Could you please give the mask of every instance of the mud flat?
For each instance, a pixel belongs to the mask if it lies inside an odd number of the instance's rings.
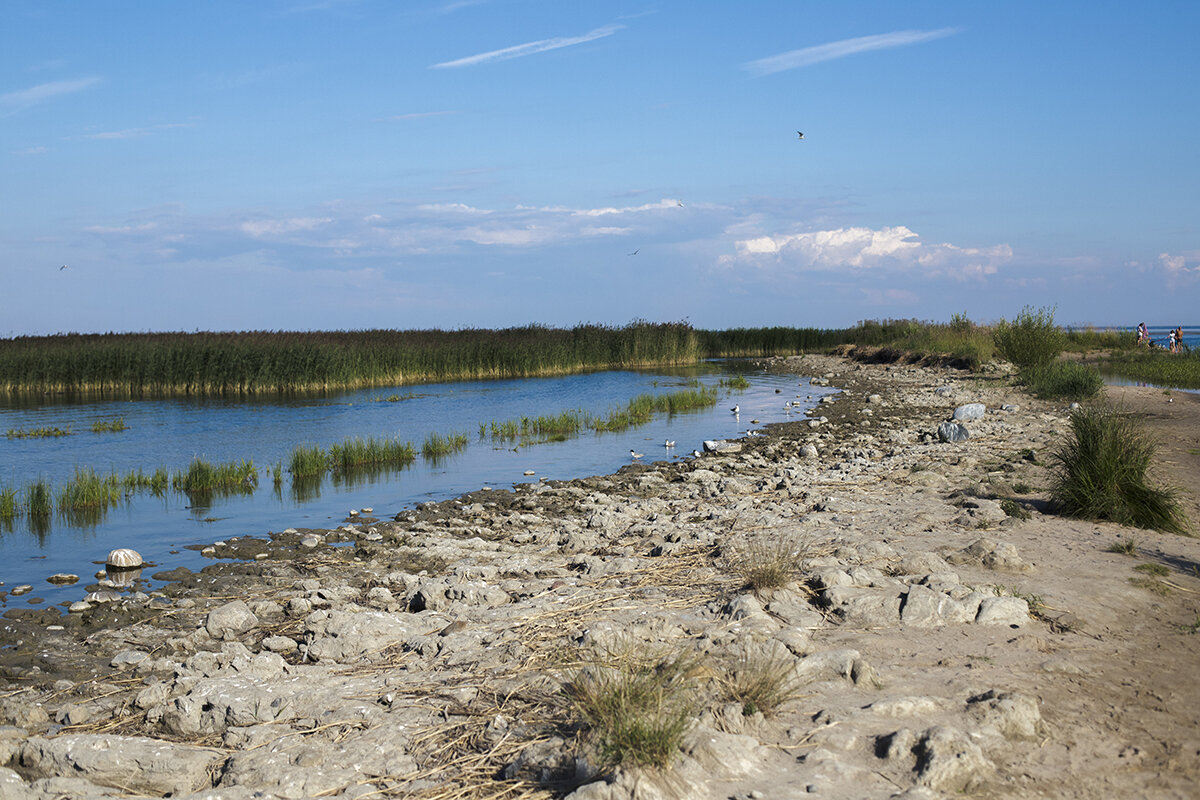
[[[214,564],[151,595],[130,591],[59,618],[54,610],[12,609],[4,614],[0,655],[0,798],[503,798],[704,798],[1193,797],[1200,774],[1200,631],[1200,540],[1047,515],[1048,455],[1069,427],[1066,409],[1022,396],[999,371],[981,374],[810,356],[769,362],[772,370],[817,376],[844,390],[803,419],[688,462],[631,465],[616,475],[477,493],[386,519],[359,514],[335,530],[296,530],[213,543]],[[613,661],[636,656],[687,662],[688,727],[670,769],[609,769],[562,688]],[[765,710],[738,693],[738,677],[755,665],[783,668],[784,702]],[[799,560],[796,578],[775,589],[749,589],[745,567],[786,550]],[[1177,404],[1172,425],[1196,435],[1197,405]],[[968,439],[944,443],[937,430],[957,412]]]

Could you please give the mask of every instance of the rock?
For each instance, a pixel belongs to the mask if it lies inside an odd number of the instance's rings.
[[[64,573],[58,573],[47,577],[47,582],[57,585],[69,585],[78,582],[79,576],[74,574]]]
[[[972,791],[993,771],[994,766],[984,755],[980,747],[971,741],[965,733],[956,729],[942,726],[935,726],[925,731],[913,749],[917,759],[916,771],[920,783],[934,790],[954,794]]]
[[[724,440],[704,440],[703,445],[705,452],[714,453],[722,453],[731,454],[741,452],[743,446],[740,442]]]
[[[135,666],[149,659],[149,655],[143,652],[135,650],[126,650],[120,652],[114,656],[110,662],[110,666],[120,668],[128,666]]]
[[[810,443],[802,446],[800,450],[800,454],[803,458],[810,459],[818,458],[819,454],[817,447]]]
[[[863,627],[885,627],[899,623],[901,599],[900,594],[892,591],[848,586],[835,586],[826,590],[821,597],[822,604],[845,623]]]
[[[377,611],[364,611],[357,613],[341,611],[320,611],[313,614],[306,621],[306,629],[312,640],[308,650],[309,657],[319,661],[348,663],[359,660],[370,653],[378,652],[392,645],[400,644],[421,633],[421,629],[429,625],[410,615],[401,616]]]
[[[969,438],[969,431],[965,426],[957,422],[943,422],[938,426],[937,435],[940,441],[950,443],[965,441]]]
[[[210,636],[216,639],[232,639],[250,630],[258,625],[258,620],[244,601],[236,600],[212,610],[209,614],[206,621],[206,628]]]
[[[981,602],[975,620],[976,624],[1003,624],[1020,626],[1028,622],[1029,618],[1028,602],[1022,598],[1012,597],[988,597]]]
[[[994,689],[968,699],[968,710],[987,724],[994,727],[1004,738],[1026,740],[1038,740],[1042,733],[1042,720],[1037,699],[1020,693],[1010,692],[1002,692]]]
[[[871,404],[877,404],[882,403],[882,397],[878,394],[872,394],[867,397],[867,402]]]
[[[6,767],[0,767],[0,800],[25,800],[33,795],[30,788],[16,772]]]
[[[92,783],[155,796],[178,795],[194,792],[210,785],[210,767],[225,756],[218,750],[141,737],[127,737],[99,734],[60,736],[52,739],[32,738],[21,747],[17,755],[17,763],[26,774],[36,779],[64,775],[83,778]]]
[[[990,538],[985,537],[976,540],[966,547],[948,557],[949,562],[955,564],[979,564],[994,570],[1021,572],[1029,571],[1032,567],[1019,557],[1016,547],[1010,543],[1002,543]]]
[[[13,726],[27,730],[41,730],[49,723],[50,719],[49,715],[41,705],[27,700],[18,695],[0,699],[0,724]]]
[[[953,413],[952,419],[956,421],[969,421],[984,418],[987,409],[983,403],[971,403],[958,406]]]
[[[106,559],[106,569],[115,570],[133,569],[142,567],[144,563],[141,555],[135,550],[127,548],[121,548],[110,551]]]

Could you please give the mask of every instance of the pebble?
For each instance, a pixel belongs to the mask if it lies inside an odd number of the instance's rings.
[[[74,574],[64,573],[58,573],[46,578],[47,582],[58,585],[68,585],[78,582],[79,576]]]

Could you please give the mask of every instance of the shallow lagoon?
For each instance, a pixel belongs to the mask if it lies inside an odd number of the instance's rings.
[[[612,371],[554,378],[450,383],[372,389],[283,400],[187,398],[133,401],[50,402],[34,407],[0,407],[0,429],[70,428],[72,435],[54,438],[0,439],[0,486],[19,488],[34,477],[45,477],[56,491],[82,466],[104,473],[165,467],[173,473],[198,456],[215,463],[252,458],[259,471],[259,485],[254,494],[218,497],[203,505],[174,490],[159,498],[143,491],[88,526],[53,515],[46,530],[32,531],[25,517],[0,526],[0,578],[8,589],[25,582],[34,586],[32,594],[9,598],[6,606],[79,600],[109,551],[119,546],[136,548],[156,570],[209,563],[193,547],[236,536],[257,535],[290,527],[334,527],[353,509],[372,506],[375,516],[385,520],[421,501],[446,499],[487,486],[502,488],[543,478],[558,480],[611,473],[630,460],[630,448],[645,454],[644,461],[685,458],[705,440],[742,435],[756,418],[762,424],[800,418],[801,410],[785,411],[786,401],[812,397],[807,406],[829,391],[794,376],[748,373],[749,389],[724,390],[716,408],[656,418],[646,424],[621,433],[585,434],[565,441],[519,446],[479,438],[479,424],[579,409],[602,415],[642,393],[667,393],[687,388],[690,380],[713,387],[745,365],[728,362],[678,371]],[[419,447],[428,434],[466,433],[470,442],[466,449],[435,464],[420,457],[405,469],[363,473],[349,481],[328,476],[316,487],[296,492],[287,473],[278,492],[267,470],[288,459],[295,445],[331,446],[353,436],[401,438]],[[123,417],[128,430],[114,433],[92,433],[92,422]],[[44,579],[57,572],[75,573],[82,579],[75,586],[55,587]],[[734,403],[741,407],[740,417],[728,411]],[[667,438],[677,442],[670,450],[662,445]]]

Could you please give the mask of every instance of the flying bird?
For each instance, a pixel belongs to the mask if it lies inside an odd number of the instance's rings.
[[[59,267],[60,271],[65,270],[69,268],[67,264],[66,266],[65,264]]]
[[[631,256],[635,256],[640,252],[640,248],[632,252],[627,254],[627,255]]]
[[[799,141],[804,139],[804,135],[801,131],[797,131]]]

